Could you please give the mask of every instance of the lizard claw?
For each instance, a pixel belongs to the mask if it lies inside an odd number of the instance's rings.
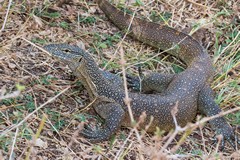
[[[96,130],[94,130],[88,125],[86,125],[81,131],[80,135],[81,135],[85,138],[86,138],[91,142],[100,142],[108,139],[109,137],[109,135],[111,135],[107,128],[105,129],[99,129],[97,126]]]
[[[223,151],[225,146],[225,141],[227,141],[235,150],[237,149],[237,145],[236,144],[240,145],[240,141],[237,136],[238,135],[235,135],[233,130],[230,126],[226,126],[223,128],[221,128],[217,130],[218,134],[219,132],[223,137],[220,148],[221,151]]]
[[[138,77],[132,76],[128,74],[126,76],[128,84],[128,87],[134,90],[135,91],[140,91],[140,79]]]
[[[122,121],[124,117],[124,111],[120,105],[116,103],[109,103],[102,106],[98,106],[97,113],[103,110],[105,111],[101,114],[104,115],[105,115],[105,123],[103,127],[101,128],[96,127],[97,128],[95,129],[92,129],[95,128],[95,127],[90,127],[85,125],[83,129],[80,134],[91,142],[99,142],[104,141],[110,138],[112,134],[114,134],[120,127]]]
[[[226,139],[231,146],[236,150],[237,150],[237,145],[240,145],[240,141],[237,136],[237,135],[232,134],[232,135],[229,136],[231,137],[226,137]]]

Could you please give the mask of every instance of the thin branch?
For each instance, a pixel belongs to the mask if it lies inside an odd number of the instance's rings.
[[[16,143],[16,139],[18,134],[19,129],[17,126],[15,134],[13,141],[12,147],[11,148],[11,152],[9,158],[9,160],[15,159],[14,158],[14,152],[13,154],[15,143]]]
[[[28,40],[22,37],[20,38],[22,39],[28,43],[32,45],[42,51],[46,53],[50,56],[52,56],[52,54],[51,54],[47,51],[41,47],[40,47]]]
[[[9,2],[6,15],[5,16],[5,17],[2,27],[0,31],[1,33],[4,29],[8,18],[9,11],[12,3],[12,0],[9,0]]]
[[[191,123],[182,128],[183,127],[181,127],[175,122],[178,122],[174,120],[175,125],[176,127],[173,133],[169,138],[160,151],[161,152],[163,152],[167,147],[173,140],[176,136],[178,133],[182,132],[186,132],[188,130],[193,130],[197,128],[201,125],[207,122],[216,118],[218,118],[233,112],[240,110],[240,107],[236,107],[238,108],[234,108],[227,111],[221,112],[220,113],[210,117],[206,117],[201,120],[196,122],[197,123]],[[172,113],[173,119],[176,119],[175,115],[173,114]],[[219,141],[218,143],[220,143]]]
[[[126,64],[126,62],[124,58],[123,48],[121,46],[120,51],[121,60],[120,62],[122,67],[123,79],[124,84],[125,98],[125,102],[128,108],[129,115],[131,120],[131,123],[134,122],[133,114],[131,108],[130,103],[131,99],[129,97],[127,85],[126,72],[125,68]]]
[[[131,120],[131,123],[135,122],[134,121],[134,119],[132,111],[130,104],[131,100],[129,97],[127,85],[126,72],[125,68],[126,64],[126,62],[124,58],[124,55],[122,47],[121,46],[120,51],[121,61],[120,61],[122,68],[123,78],[124,86],[125,94],[125,98],[124,100],[127,106],[129,115]],[[135,124],[133,127],[133,129],[134,131],[140,144],[142,145],[140,146],[144,146],[143,141],[142,143],[141,137],[137,128]]]

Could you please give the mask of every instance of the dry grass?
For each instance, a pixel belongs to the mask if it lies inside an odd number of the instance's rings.
[[[94,2],[81,0],[75,0],[67,4],[63,1],[58,1],[58,5],[40,1],[14,1],[0,0],[0,22],[1,26],[0,37],[0,135],[0,159],[7,159],[11,157],[17,159],[31,159],[35,157],[39,159],[147,159],[207,159],[240,159],[240,152],[234,150],[227,144],[223,152],[218,151],[218,144],[211,144],[214,133],[208,125],[192,125],[197,129],[179,134],[175,137],[175,133],[163,134],[159,131],[153,136],[140,131],[137,137],[134,129],[123,129],[117,133],[115,137],[105,143],[91,144],[77,134],[83,126],[80,122],[86,119],[92,122],[96,122],[91,106],[86,109],[81,109],[90,103],[86,91],[81,84],[72,74],[66,65],[52,58],[35,47],[50,43],[63,43],[77,44],[89,50],[94,57],[99,66],[108,70],[113,70],[117,73],[122,72],[122,66],[119,62],[121,58],[117,49],[123,47],[125,67],[129,73],[137,73],[137,64],[142,63],[143,72],[152,72],[175,73],[181,71],[185,66],[181,61],[166,54],[155,55],[159,52],[127,37],[123,39],[118,29],[110,23]],[[156,21],[160,21],[180,30],[190,33],[202,43],[212,57],[216,71],[212,85],[216,93],[216,101],[224,110],[237,109],[240,105],[240,78],[239,74],[240,68],[240,15],[239,0],[221,1],[197,1],[193,0],[151,1],[142,0],[143,6],[134,6],[132,2],[122,6],[132,10],[138,10],[137,15]],[[240,112],[235,112],[225,116],[234,127],[240,124]],[[31,44],[28,40],[36,45]]]

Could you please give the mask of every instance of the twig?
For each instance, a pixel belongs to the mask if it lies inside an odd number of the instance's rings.
[[[12,0],[9,0],[9,2],[6,15],[5,16],[5,17],[2,27],[0,31],[1,32],[4,30],[7,20],[9,12],[12,2]]]
[[[78,111],[78,113],[82,112],[94,104],[98,98],[99,97],[95,97],[89,104]]]
[[[16,141],[16,140],[18,133],[19,129],[17,126],[15,134],[13,141],[12,147],[11,148],[11,152],[9,158],[9,160],[11,160],[15,158],[12,156],[14,156],[13,152]]]
[[[220,144],[223,140],[223,136],[222,135],[218,135],[217,138],[218,139],[217,144],[215,150],[215,155],[216,155],[219,149]]]
[[[30,144],[30,146],[26,154],[26,156],[25,160],[29,160],[32,153],[32,151],[35,144],[36,146],[36,142],[38,138],[39,137],[42,130],[45,124],[47,116],[44,114],[39,126],[37,132],[33,138]]]
[[[149,58],[142,62],[138,62],[128,66],[128,67],[125,68],[128,69],[132,67],[133,66],[140,65],[138,64],[143,64],[155,58],[156,57],[157,57],[163,53],[165,53],[177,47],[179,47],[177,46],[181,44],[179,43],[182,43],[187,37],[187,36],[182,39],[177,43],[168,49],[165,50],[160,52]]]
[[[122,67],[123,80],[124,84],[125,98],[125,102],[128,108],[129,115],[132,123],[133,122],[134,122],[133,114],[131,108],[130,103],[131,99],[129,98],[127,86],[126,72],[125,69],[126,62],[124,58],[124,55],[122,47],[120,49],[120,53],[121,59],[120,63]]]
[[[25,72],[33,77],[38,79],[38,81],[39,81],[38,77],[25,69],[18,65],[18,64],[15,60],[11,60],[16,64],[17,67]]]
[[[190,0],[186,0],[186,1],[195,5],[198,6],[202,7],[206,9],[207,7],[207,6],[200,4]]]
[[[134,12],[129,25],[126,32],[123,37],[119,43],[117,48],[114,53],[112,57],[107,63],[104,67],[103,70],[105,70],[107,66],[108,66],[111,61],[112,63],[112,61],[117,53],[122,44],[130,30],[130,28],[131,26],[136,13],[136,11]]]
[[[206,141],[204,137],[202,128],[204,127],[200,126],[199,129],[200,129],[200,133],[202,138],[203,148],[205,153],[207,153],[206,146],[206,142],[205,144]]]
[[[52,56],[49,52],[45,50],[41,47],[40,47],[28,40],[22,37],[20,38],[22,39],[28,43],[32,45],[42,51],[46,53],[51,56]]]
[[[114,160],[118,160],[120,155],[122,152],[124,148],[124,147],[127,143],[133,133],[133,130],[131,130],[129,134],[128,135],[128,136],[121,146],[114,159]]]
[[[172,115],[175,126],[175,129],[173,134],[169,137],[167,141],[163,146],[160,151],[160,153],[163,153],[163,149],[164,151],[167,147],[172,141],[176,136],[178,133],[183,131],[183,128],[180,127],[177,122],[176,115],[178,110],[177,106],[178,108],[178,102],[179,104],[178,100],[175,105],[171,111],[171,115]]]
[[[131,121],[132,124],[134,121],[134,119],[130,104],[131,99],[129,97],[127,85],[127,82],[125,69],[126,61],[125,63],[124,55],[122,47],[121,46],[120,51],[121,61],[120,61],[122,68],[123,78],[124,86],[125,94],[125,98],[124,100],[127,106],[129,114]],[[142,143],[141,137],[138,130],[137,130],[136,126],[137,125],[133,126],[133,129],[136,135],[138,140],[142,147],[144,146],[143,141]]]
[[[164,145],[160,151],[160,152],[164,152],[162,151],[167,148],[167,147],[172,141],[176,136],[178,133],[183,132],[189,130],[193,130],[200,126],[201,125],[207,122],[216,118],[218,118],[233,112],[240,110],[240,107],[236,107],[238,108],[234,108],[227,111],[221,112],[220,113],[210,117],[206,117],[201,120],[196,122],[197,123],[191,123],[187,125],[184,127],[183,128],[178,125],[177,124],[175,120],[176,120],[176,118],[174,114],[172,114],[175,124],[176,127],[173,133],[166,143]]]
[[[234,108],[227,111],[221,112],[220,113],[210,117],[206,117],[199,121],[195,123],[189,125],[190,127],[194,127],[196,124],[198,126],[207,122],[216,118],[218,118],[231,113],[236,111],[240,110],[240,107],[236,107],[238,108]],[[183,128],[185,129],[183,130],[188,130],[184,128],[189,128],[187,126]]]
[[[199,3],[197,3],[191,0],[185,0],[188,2],[200,7],[203,7],[205,9],[209,9],[215,11],[219,11],[219,9],[214,8],[206,6],[207,5],[203,5]]]

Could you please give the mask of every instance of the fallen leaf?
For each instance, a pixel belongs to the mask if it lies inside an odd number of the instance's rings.
[[[9,62],[8,64],[9,68],[14,69],[16,68],[16,65],[13,63]]]
[[[41,148],[46,149],[48,146],[47,142],[45,142],[39,138],[36,140],[35,146],[37,146]]]
[[[43,26],[43,24],[42,20],[38,17],[34,15],[33,14],[33,18],[37,24],[41,27]]]

